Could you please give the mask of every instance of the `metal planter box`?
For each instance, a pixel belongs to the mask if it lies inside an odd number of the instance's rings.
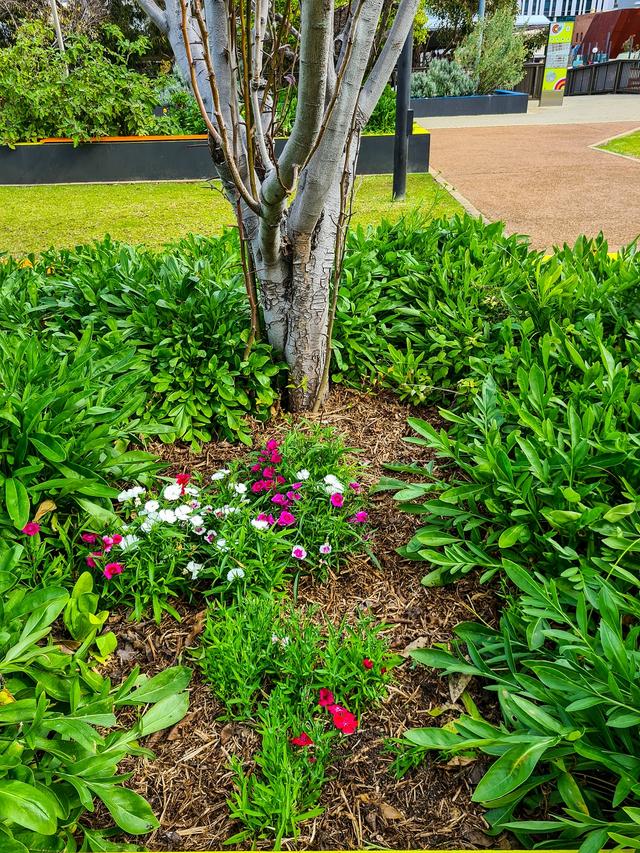
[[[23,185],[154,181],[209,180],[217,177],[210,155],[206,136],[183,136],[179,137],[138,137],[106,138],[74,147],[69,140],[48,140],[33,144],[22,144],[13,149],[0,146],[0,185]],[[392,172],[394,136],[362,136],[357,168],[357,174],[380,174]],[[423,131],[409,136],[408,172],[428,172],[430,135]],[[276,151],[282,150],[285,140],[277,140]]]
[[[498,90],[494,94],[411,99],[411,106],[415,117],[431,117],[526,113],[528,104],[528,93]]]

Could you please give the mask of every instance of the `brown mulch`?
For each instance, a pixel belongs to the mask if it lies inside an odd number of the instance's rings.
[[[396,849],[444,848],[465,849],[503,846],[500,839],[488,838],[480,808],[470,801],[473,789],[486,768],[482,761],[438,763],[434,755],[400,780],[389,770],[393,759],[384,741],[400,736],[406,728],[441,724],[464,710],[446,680],[408,660],[397,671],[397,678],[384,705],[365,714],[357,733],[343,742],[322,796],[323,815],[303,825],[299,839],[282,842],[285,850],[357,849],[372,846]],[[156,752],[156,760],[135,759],[121,765],[135,774],[128,784],[148,799],[162,826],[144,841],[149,850],[220,850],[226,839],[242,828],[230,822],[226,801],[232,791],[231,754],[250,764],[259,739],[248,725],[219,721],[220,705],[196,672],[192,682],[189,714],[172,732],[158,732],[145,743]],[[496,623],[499,603],[491,587],[468,577],[447,588],[428,589],[419,584],[426,566],[401,559],[395,550],[410,539],[420,520],[397,510],[393,498],[385,492],[372,496],[370,518],[376,531],[372,545],[381,568],[365,557],[354,559],[324,585],[308,577],[299,582],[299,604],[319,604],[323,613],[337,621],[366,609],[385,625],[391,647],[396,650],[448,641],[457,623],[474,618]],[[339,429],[365,468],[364,483],[372,486],[384,472],[383,463],[417,461],[424,464],[430,459],[424,449],[404,443],[407,416],[417,415],[438,423],[436,412],[416,412],[391,397],[370,395],[342,389],[334,391],[323,411],[312,420]],[[134,625],[122,614],[113,614],[110,626],[119,637],[119,649],[109,674],[116,679],[125,675],[135,663],[151,674],[177,662],[190,663],[184,651],[195,644],[203,615],[183,607],[181,624],[167,617],[159,627],[152,620]],[[222,463],[247,453],[245,449],[222,442],[208,444],[196,457],[186,447],[153,447],[170,465],[170,470],[214,470]],[[255,424],[256,441],[277,435],[302,419],[279,413],[267,426]],[[468,688],[483,713],[490,717],[496,712],[490,696],[472,683]],[[268,841],[244,847],[270,848]]]

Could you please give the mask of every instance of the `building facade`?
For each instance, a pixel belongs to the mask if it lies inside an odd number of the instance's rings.
[[[616,0],[519,0],[519,14],[525,17],[532,17],[543,16],[549,19],[559,18],[612,10],[618,7]]]

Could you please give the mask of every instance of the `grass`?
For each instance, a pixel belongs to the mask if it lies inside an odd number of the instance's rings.
[[[174,182],[164,183],[57,185],[50,186],[0,187],[0,250],[15,255],[39,252],[48,247],[69,247],[99,239],[108,233],[115,239],[156,248],[190,233],[213,234],[234,222],[230,207],[222,195],[218,183]],[[353,224],[375,224],[383,218],[396,219],[416,208],[432,218],[461,211],[460,205],[428,174],[408,175],[406,201],[391,202],[391,175],[380,175],[357,178]]]
[[[636,130],[626,135],[613,139],[598,147],[616,153],[640,158],[640,130]]]

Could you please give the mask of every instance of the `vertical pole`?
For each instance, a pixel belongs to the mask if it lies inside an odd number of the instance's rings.
[[[406,183],[408,152],[408,129],[413,45],[413,31],[410,30],[399,58],[397,65],[396,111],[395,126],[393,190],[393,199],[403,199],[406,194]]]
[[[65,48],[57,8],[57,0],[50,0],[50,3],[57,42],[63,59],[65,76],[68,76],[68,68],[65,56]]]
[[[477,56],[476,71],[479,67],[482,55],[483,39],[483,31],[486,8],[485,0],[479,0],[478,7],[478,41]]]

